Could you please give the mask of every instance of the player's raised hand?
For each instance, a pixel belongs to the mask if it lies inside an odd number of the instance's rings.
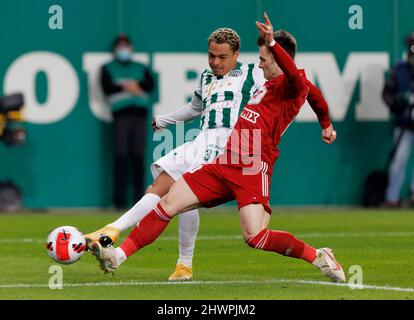
[[[336,132],[331,124],[328,128],[322,130],[322,139],[325,143],[330,144],[331,144],[336,140],[336,136],[337,136]]]
[[[273,27],[269,18],[266,12],[264,14],[264,18],[265,22],[264,23],[257,21],[256,20],[256,25],[259,32],[259,36],[265,40],[266,44],[270,44],[274,41],[273,34]]]

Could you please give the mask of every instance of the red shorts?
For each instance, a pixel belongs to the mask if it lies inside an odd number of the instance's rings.
[[[220,164],[213,163],[203,165],[184,174],[183,177],[196,196],[203,207],[213,207],[218,205],[236,199],[239,209],[249,204],[258,203],[262,204],[267,212],[271,215],[271,209],[269,204],[270,192],[270,176],[268,173],[268,165],[264,162],[262,162],[261,170],[253,175],[248,175],[243,172],[243,167]]]

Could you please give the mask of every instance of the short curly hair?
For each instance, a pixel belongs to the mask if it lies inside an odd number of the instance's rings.
[[[239,36],[237,32],[230,28],[220,28],[211,33],[208,39],[208,45],[210,45],[210,43],[214,41],[215,43],[219,44],[228,43],[234,53],[240,49],[240,43],[241,41]]]

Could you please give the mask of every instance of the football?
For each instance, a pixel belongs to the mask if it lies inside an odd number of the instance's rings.
[[[70,226],[63,226],[55,229],[49,234],[47,238],[46,245],[47,254],[56,262],[62,264],[71,264],[79,260],[85,251],[86,245],[86,241],[84,235],[77,228]]]

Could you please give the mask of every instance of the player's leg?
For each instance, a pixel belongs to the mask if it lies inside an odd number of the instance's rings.
[[[316,250],[303,242],[297,239],[291,234],[287,232],[274,230],[270,230],[267,228],[269,220],[269,213],[266,212],[262,204],[253,203],[245,206],[239,209],[240,216],[240,220],[243,232],[244,239],[248,245],[254,248],[269,251],[273,251],[286,256],[303,259],[311,263],[316,257]]]
[[[331,249],[325,248],[317,250],[308,244],[298,239],[289,232],[268,229],[269,215],[265,210],[262,204],[258,204],[254,203],[241,207],[239,211],[241,227],[242,227],[244,240],[250,247],[267,251],[272,251],[282,255],[294,258],[302,259],[314,265],[335,282],[345,282],[345,276],[341,266],[336,262]]]
[[[198,199],[184,179],[181,179],[173,185],[168,193],[160,201],[153,210],[149,212],[131,232],[121,245],[116,249],[112,247],[105,249],[98,243],[94,243],[92,246],[93,253],[100,261],[102,269],[107,272],[113,271],[117,268],[130,256],[139,250],[155,241],[168,225],[170,220],[179,213],[198,207],[199,203]]]
[[[122,216],[114,222],[108,225],[118,229],[122,232],[121,233],[134,226],[150,211],[151,211],[164,195],[166,195],[173,184],[175,182],[173,178],[169,176],[169,174],[163,171],[153,182],[147,189],[145,195],[129,210]]]
[[[199,227],[199,214],[197,209],[194,209],[179,215],[179,256],[174,271],[167,280],[172,281],[182,281],[191,280],[193,275],[192,263],[197,235]],[[188,159],[192,169],[202,163],[210,163],[215,159],[217,155],[224,152],[224,147],[232,130],[228,128],[218,128],[218,129],[203,131],[195,139],[192,144],[196,150],[194,158]],[[195,152],[189,152],[185,154],[193,155]]]
[[[172,217],[182,212],[197,208],[202,204],[209,206],[214,206],[234,199],[232,194],[223,182],[223,177],[218,165],[205,165],[186,173],[173,185],[167,195],[165,195],[153,210],[141,220],[137,227],[134,228],[119,248],[103,248],[99,243],[95,243],[93,249],[93,253],[97,256],[102,268],[106,271],[113,271],[127,258],[144,246],[148,245],[156,239],[167,226]]]
[[[192,146],[188,142],[170,151],[167,155],[165,155],[151,165],[151,172],[155,179],[151,186],[147,190],[143,198],[139,201],[127,212],[116,221],[92,233],[86,235],[88,244],[100,240],[103,245],[114,243],[121,233],[131,227],[135,226],[148,212],[154,208],[162,196],[166,194],[174,182],[178,180],[183,173],[187,171],[188,165],[185,160],[186,153],[192,153],[186,150]]]
[[[137,225],[140,220],[154,208],[156,204],[160,201],[161,197],[168,193],[168,191],[175,181],[169,174],[164,171],[162,171],[147,190],[145,195],[128,211],[115,221],[96,231],[85,235],[88,244],[98,241],[103,237],[101,242],[105,245],[113,243],[118,239],[120,234],[130,228]]]
[[[191,280],[193,276],[192,262],[194,253],[195,245],[199,227],[199,213],[197,209],[193,209],[185,212],[179,215],[179,256],[175,268],[174,272],[169,276],[168,281],[184,281]]]
[[[270,218],[270,214],[266,212],[261,204],[251,204],[240,208],[239,213],[240,219],[240,223],[243,234],[243,238],[246,243],[264,229],[266,229],[269,223]]]

